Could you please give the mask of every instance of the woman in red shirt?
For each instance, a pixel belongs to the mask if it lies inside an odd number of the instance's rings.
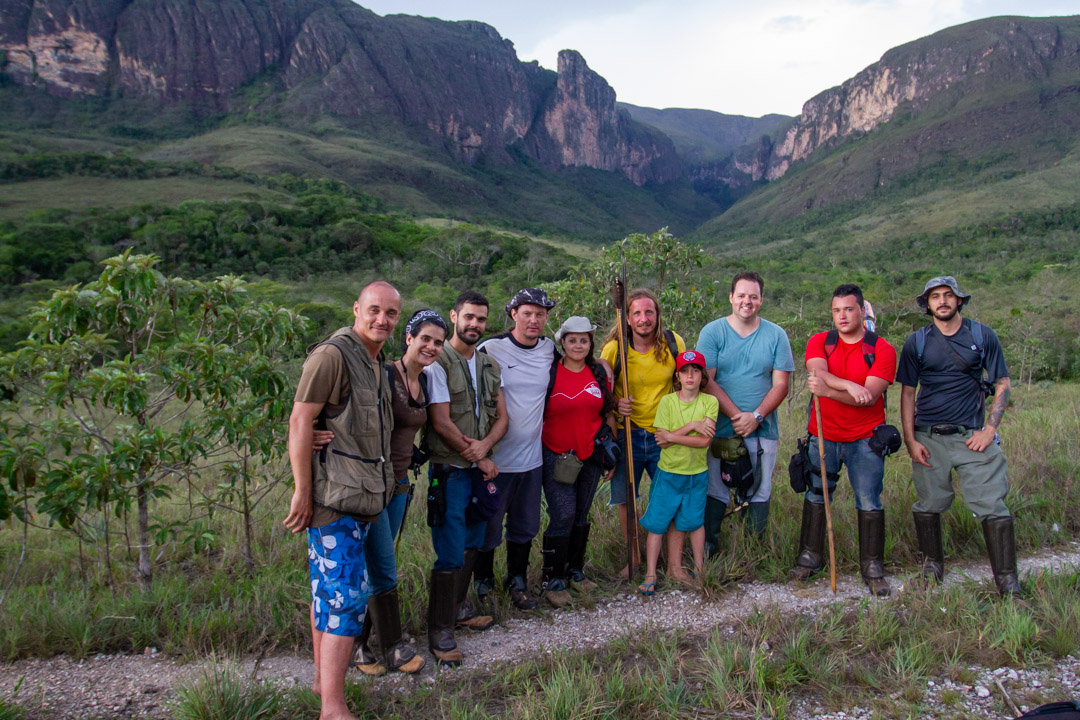
[[[569,583],[573,582],[582,590],[592,589],[596,585],[586,580],[583,570],[590,525],[588,517],[601,473],[601,452],[595,449],[595,437],[602,424],[614,425],[611,413],[615,403],[610,391],[613,373],[606,362],[593,358],[595,326],[586,317],[574,316],[565,321],[554,337],[561,344],[564,355],[553,364],[546,403],[542,435],[543,453],[543,487],[549,513],[549,522],[543,536],[543,595],[554,607],[562,607],[570,602]]]

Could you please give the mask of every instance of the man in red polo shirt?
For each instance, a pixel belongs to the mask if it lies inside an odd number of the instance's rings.
[[[832,302],[833,331],[814,334],[807,344],[805,366],[810,373],[809,390],[819,396],[825,445],[825,462],[831,498],[842,466],[846,466],[855,497],[858,519],[860,572],[872,595],[885,596],[891,592],[883,568],[884,540],[884,514],[881,504],[886,449],[872,439],[877,428],[885,423],[885,391],[894,380],[896,368],[896,351],[888,342],[866,329],[862,291],[857,286],[845,283],[835,289]],[[790,574],[793,579],[806,580],[822,569],[824,562],[822,550],[826,526],[820,473],[816,414],[811,410],[809,421],[812,488],[805,492],[799,553]]]

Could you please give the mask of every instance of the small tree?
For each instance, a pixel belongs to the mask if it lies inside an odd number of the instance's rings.
[[[287,379],[281,365],[304,330],[305,320],[286,309],[252,302],[241,279],[227,275],[207,283],[166,277],[156,270],[157,256],[124,254],[104,261],[105,269],[95,282],[58,291],[35,313],[33,334],[17,350],[0,357],[0,381],[8,388],[8,406],[0,416],[0,465],[7,483],[0,491],[0,517],[14,512],[25,522],[25,499],[35,497],[37,511],[85,539],[96,539],[94,516],[100,512],[104,527],[104,554],[111,574],[109,516],[120,519],[126,533],[129,510],[135,506],[136,544],[126,543],[144,587],[151,586],[151,503],[204,472],[217,472],[224,484],[218,497],[239,494],[247,526],[245,554],[251,563],[250,529],[251,491],[255,473],[284,455],[288,408]]]
[[[628,291],[636,287],[648,287],[656,293],[661,304],[665,325],[683,334],[695,333],[685,339],[691,344],[702,325],[718,316],[720,294],[715,281],[695,276],[705,261],[705,250],[683,243],[664,228],[652,234],[633,234],[616,243],[602,248],[599,259],[578,266],[567,279],[545,284],[545,289],[559,304],[552,310],[551,323],[554,328],[571,315],[585,315],[602,327],[610,327],[614,320],[611,293],[612,282],[620,275],[623,258],[626,262]]]

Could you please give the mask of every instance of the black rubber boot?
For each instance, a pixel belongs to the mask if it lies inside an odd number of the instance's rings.
[[[984,536],[996,586],[1002,597],[1018,597],[1023,593],[1017,577],[1017,568],[1015,547],[1014,522],[1011,516],[985,518],[982,523]]]
[[[529,594],[527,583],[528,560],[531,547],[531,543],[512,543],[508,541],[506,545],[507,549],[507,577],[504,585],[514,605],[522,610],[530,610],[536,607],[536,602]]]
[[[373,628],[372,605],[373,596],[369,601],[361,633],[356,640],[353,657],[349,665],[358,668],[362,673],[372,676],[380,676],[386,674],[386,667],[380,662],[378,657],[370,648],[369,643]]]
[[[473,568],[473,575],[478,603],[478,612],[489,615],[493,615],[495,582],[494,563],[495,549],[490,550],[476,550]]]
[[[542,543],[542,566],[543,580],[541,594],[554,608],[563,608],[573,600],[568,590],[566,567],[568,550],[570,540],[568,536],[553,537],[544,535]]]
[[[466,628],[474,630],[486,630],[494,625],[494,620],[492,616],[478,614],[468,597],[469,590],[474,571],[475,559],[479,551],[475,549],[467,549],[464,554],[464,565],[456,571],[455,588],[456,626],[460,628]]]
[[[464,657],[457,647],[454,636],[455,618],[455,605],[454,601],[456,570],[432,570],[430,578],[428,621],[428,631],[429,647],[438,665],[459,666]]]
[[[570,535],[567,556],[567,575],[570,582],[583,592],[590,592],[596,589],[596,583],[588,580],[584,573],[585,557],[591,527],[591,523],[574,524]]]
[[[799,553],[795,561],[795,565],[789,572],[789,577],[796,580],[807,580],[824,568],[823,548],[826,531],[826,518],[824,505],[811,502],[804,498],[800,536]]]
[[[889,584],[885,577],[883,561],[885,542],[885,518],[883,509],[871,511],[857,511],[858,521],[860,573],[872,596],[887,597],[891,591]]]
[[[941,520],[940,513],[913,512],[918,548],[917,559],[920,565],[921,576],[924,580],[939,583],[943,580],[945,570]]]
[[[719,540],[722,522],[727,510],[727,504],[710,496],[706,498],[706,509],[704,522],[705,534],[705,548],[707,556],[711,558],[715,557],[720,553]]]
[[[770,505],[770,500],[760,502],[750,502],[745,511],[745,521],[749,530],[756,536],[763,535],[767,527]]]
[[[373,621],[378,634],[379,642],[386,659],[386,665],[392,670],[408,673],[416,673],[424,667],[425,662],[412,648],[402,642],[399,599],[396,587],[383,593],[371,596],[368,602],[368,615]]]

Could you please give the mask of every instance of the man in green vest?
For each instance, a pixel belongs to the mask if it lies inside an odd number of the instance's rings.
[[[311,619],[315,666],[314,692],[321,696],[321,718],[354,718],[346,704],[343,688],[355,638],[361,631],[369,595],[363,547],[368,528],[389,501],[396,485],[390,462],[390,438],[393,422],[391,395],[381,350],[400,318],[401,296],[391,284],[379,280],[364,287],[353,306],[354,324],[340,330],[313,349],[304,365],[290,418],[289,455],[295,485],[285,526],[295,533],[306,530],[312,594]],[[335,437],[317,453],[313,452],[313,428],[332,431]]]
[[[499,363],[474,348],[485,332],[489,309],[488,300],[480,293],[469,291],[459,296],[449,316],[455,332],[436,362],[425,368],[429,383],[429,424],[424,437],[431,451],[431,481],[428,500],[428,517],[436,559],[431,575],[429,593],[429,647],[438,664],[458,666],[464,658],[454,639],[454,627],[485,629],[493,624],[491,616],[477,616],[467,601],[475,556],[483,541],[486,522],[495,511],[498,497],[494,481],[499,469],[491,458],[496,444],[506,432],[508,425]]]

